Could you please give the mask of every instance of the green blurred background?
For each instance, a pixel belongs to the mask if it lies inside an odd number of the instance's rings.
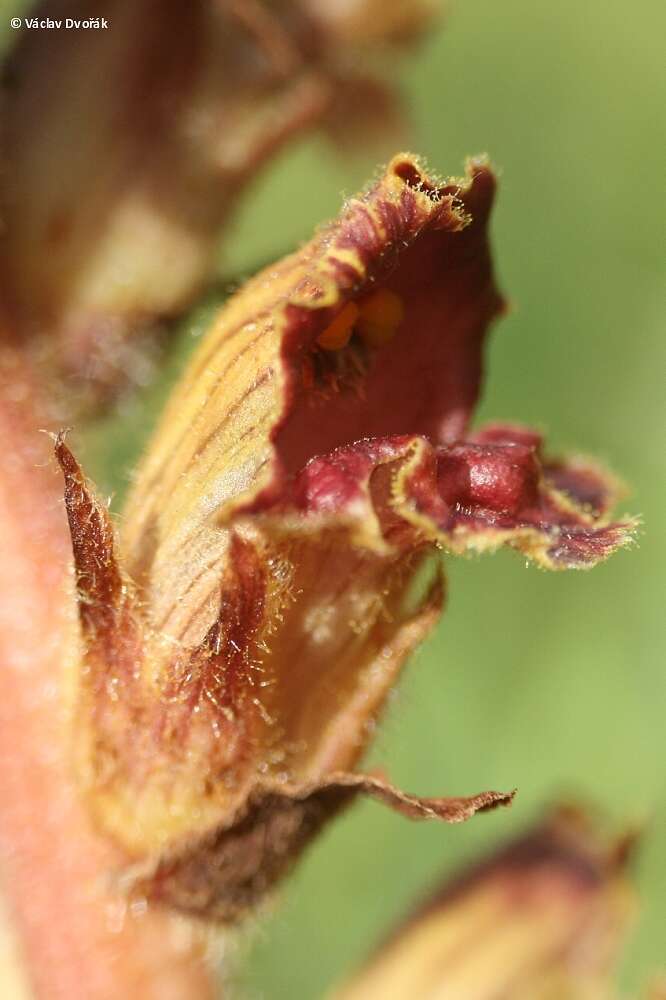
[[[457,0],[442,23],[398,73],[414,128],[408,143],[440,173],[458,173],[466,154],[488,151],[502,178],[492,234],[500,280],[515,309],[492,333],[480,419],[516,419],[543,428],[554,448],[574,448],[602,458],[632,486],[626,508],[645,517],[639,545],[589,573],[547,575],[509,554],[473,561],[449,560],[450,603],[440,628],[409,666],[371,756],[404,788],[426,794],[464,794],[491,787],[520,790],[514,807],[458,827],[408,823],[376,805],[359,805],[332,826],[309,853],[268,918],[258,924],[242,954],[244,996],[269,1000],[314,998],[353,967],[406,907],[440,878],[526,824],[544,805],[563,795],[595,804],[612,823],[648,822],[635,870],[643,908],[620,971],[622,987],[632,989],[666,960],[666,677],[661,656],[664,538],[660,530],[663,471],[664,320],[663,249],[664,108],[666,6],[662,2],[491,0]],[[337,212],[343,193],[352,194],[389,150],[362,152],[346,160],[320,137],[291,148],[251,191],[234,231],[225,243],[221,275],[243,274],[308,237],[314,225]],[[166,389],[205,322],[206,308],[186,324],[162,384],[87,434],[83,455],[99,483],[121,498],[129,470]]]

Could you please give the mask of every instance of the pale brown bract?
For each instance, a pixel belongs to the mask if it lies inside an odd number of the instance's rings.
[[[354,771],[403,664],[439,618],[443,595],[441,572],[430,558],[437,548],[462,553],[513,546],[546,568],[589,567],[631,538],[631,522],[608,523],[605,513],[615,494],[612,482],[592,464],[544,459],[539,435],[514,425],[495,425],[470,436],[467,425],[478,394],[483,338],[503,305],[493,279],[486,229],[496,183],[485,159],[470,161],[465,177],[441,183],[427,175],[418,160],[404,153],[394,158],[376,182],[301,250],[255,277],[220,311],[174,393],[138,474],[116,539],[105,505],[98,500],[61,436],[57,442],[78,581],[83,656],[77,696],[77,752],[85,793],[101,827],[135,859],[133,890],[214,920],[233,921],[257,903],[326,820],[359,793],[372,795],[409,816],[456,822],[511,799],[512,793],[486,792],[468,798],[422,799],[401,793],[382,778]]]

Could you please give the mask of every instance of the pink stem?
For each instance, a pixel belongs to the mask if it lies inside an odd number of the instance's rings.
[[[41,417],[32,376],[19,355],[7,347],[0,351],[0,662],[2,685],[0,701],[0,860],[8,902],[28,978],[38,1000],[86,995],[89,1000],[207,998],[215,995],[199,936],[181,919],[159,910],[132,911],[111,889],[108,875],[122,866],[124,858],[94,830],[71,775],[65,684],[67,660],[75,650],[76,620],[68,568],[71,556],[62,501],[62,484],[52,461],[52,441],[38,430],[49,426],[48,418]]]

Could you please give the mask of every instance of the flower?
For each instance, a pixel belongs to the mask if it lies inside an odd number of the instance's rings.
[[[104,8],[106,26],[84,33],[74,30],[26,30],[15,34],[16,44],[3,65],[3,166],[0,182],[3,223],[0,306],[10,311],[14,338],[27,343],[46,369],[65,376],[68,401],[77,393],[94,403],[125,382],[144,384],[152,373],[146,335],[158,322],[183,312],[215,270],[219,234],[255,173],[292,138],[315,126],[335,126],[343,114],[348,132],[362,122],[379,124],[391,115],[392,93],[378,70],[359,72],[373,57],[381,68],[381,50],[398,51],[430,21],[430,4],[393,0],[377,9],[374,0],[354,0],[341,6],[303,0],[266,3],[261,0],[200,0],[163,4],[110,0]],[[46,0],[38,14],[57,25],[89,19],[90,9],[82,0]]]
[[[635,912],[635,898],[624,872],[630,838],[611,843],[601,835],[581,811],[561,807],[525,834],[443,886],[391,935],[364,968],[334,995],[337,1000],[400,1000],[408,996],[424,1000],[445,995],[448,1000],[495,1000],[506,995],[515,1000],[594,1000],[612,1000],[612,977],[619,946]]]
[[[629,540],[632,522],[608,522],[604,515],[616,489],[592,463],[546,460],[537,434],[514,426],[493,426],[469,435],[467,424],[479,391],[483,335],[503,307],[492,273],[486,227],[496,184],[485,160],[470,161],[465,178],[441,183],[427,176],[418,160],[406,154],[395,157],[378,180],[300,251],[260,273],[221,310],[174,393],[136,478],[117,541],[107,512],[61,437],[57,441],[78,581],[83,667],[79,681],[77,733],[83,780],[97,820],[137,861],[135,889],[194,913],[231,921],[253,906],[325,821],[358,793],[370,794],[409,815],[456,821],[511,799],[511,794],[487,792],[465,799],[420,799],[400,792],[381,778],[353,770],[373,734],[376,718],[407,657],[438,620],[443,598],[441,571],[431,558],[436,549],[459,553],[513,546],[545,568],[589,567]]]

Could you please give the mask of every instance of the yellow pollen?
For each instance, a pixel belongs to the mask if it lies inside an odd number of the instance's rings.
[[[359,315],[359,307],[353,302],[348,302],[333,320],[317,338],[318,345],[326,350],[340,350],[346,346],[352,334],[354,326]]]
[[[404,317],[404,307],[401,299],[396,293],[386,289],[380,289],[370,295],[359,303],[360,314],[356,324],[356,330],[367,345],[378,348],[392,339]]]

